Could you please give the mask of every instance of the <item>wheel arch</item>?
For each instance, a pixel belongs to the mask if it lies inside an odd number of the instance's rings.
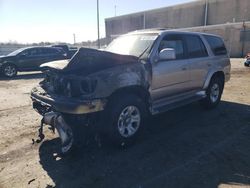
[[[3,67],[7,65],[11,65],[15,66],[16,70],[19,71],[19,68],[14,61],[6,61],[5,63],[4,61]]]
[[[215,72],[214,72],[210,74],[209,75],[206,80],[204,85],[203,89],[207,89],[207,87],[208,87],[210,82],[214,77],[218,77],[223,80],[223,85],[224,87],[225,79],[225,73],[222,71],[217,71]]]
[[[137,85],[132,85],[134,86],[129,86],[120,88],[113,92],[108,98],[108,103],[114,98],[115,98],[119,96],[123,96],[127,94],[130,94],[135,95],[142,99],[145,103],[147,107],[149,107],[150,101],[150,95],[149,91],[145,88],[141,86]]]
[[[3,62],[5,63],[1,66],[0,70],[0,74],[4,76],[11,77],[17,76],[16,75],[19,70],[16,64],[10,61],[10,63],[8,60],[7,62]],[[15,67],[16,72],[13,76],[9,76],[5,75],[4,70],[6,66],[7,66],[10,65],[14,67]]]

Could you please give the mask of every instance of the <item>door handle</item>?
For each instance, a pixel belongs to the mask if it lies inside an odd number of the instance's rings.
[[[211,67],[211,64],[209,63],[206,65],[209,67]]]

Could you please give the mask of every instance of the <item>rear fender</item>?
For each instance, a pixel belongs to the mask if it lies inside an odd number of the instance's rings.
[[[214,71],[215,70],[211,71],[208,73],[205,81],[203,87],[204,90],[208,88],[210,82],[213,76],[218,73],[222,73],[224,76],[225,79],[225,74],[223,70],[218,70]]]

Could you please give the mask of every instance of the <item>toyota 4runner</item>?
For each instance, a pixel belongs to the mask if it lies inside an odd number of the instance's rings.
[[[98,121],[99,126],[118,144],[126,144],[132,141],[137,136],[144,124],[145,117],[150,114],[154,115],[199,100],[203,106],[209,109],[219,105],[225,82],[230,79],[230,60],[223,41],[220,37],[208,34],[162,30],[145,30],[132,32],[121,36],[116,39],[104,50],[82,48],[75,54],[71,60],[55,61],[41,65],[47,77],[38,86],[32,90],[31,95],[33,106],[43,117],[39,136],[43,138],[42,129],[44,124],[50,125],[57,130],[61,139],[63,153],[70,151],[73,145],[81,139],[81,129],[86,123],[90,124]]]

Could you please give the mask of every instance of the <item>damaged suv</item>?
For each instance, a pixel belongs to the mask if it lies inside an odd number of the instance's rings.
[[[98,125],[118,144],[127,144],[134,140],[144,125],[145,117],[150,114],[154,115],[198,100],[206,108],[214,108],[220,101],[225,82],[230,79],[230,60],[223,41],[220,37],[203,33],[198,33],[158,30],[145,30],[132,32],[121,36],[116,39],[104,50],[81,48],[70,60],[56,61],[48,63],[42,65],[46,76],[39,86],[32,89],[31,96],[33,103],[33,108],[43,116],[40,132],[41,138],[43,123],[50,125],[57,130],[61,139],[63,153],[70,151],[73,145],[81,139],[81,128],[84,124],[99,121]]]

